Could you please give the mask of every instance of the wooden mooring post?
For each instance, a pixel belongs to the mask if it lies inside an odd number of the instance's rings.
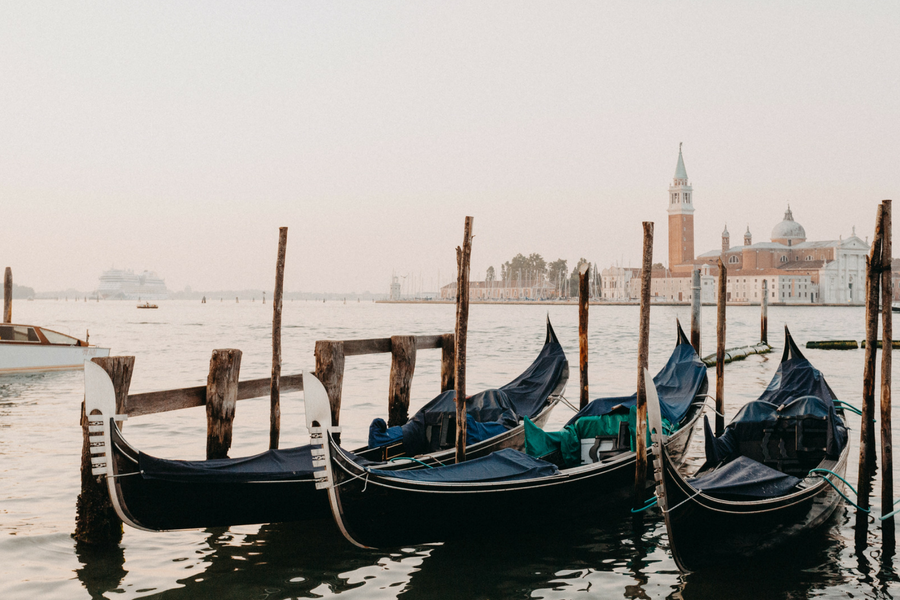
[[[315,376],[323,385],[328,395],[331,411],[332,422],[335,426],[339,425],[340,415],[342,384],[345,359],[343,341],[317,341],[315,345]]]
[[[411,384],[415,369],[416,355],[416,336],[391,336],[391,343],[392,365],[391,363],[388,409],[388,427],[404,425],[410,417],[408,413],[411,393]]]
[[[81,491],[76,502],[76,528],[73,536],[77,543],[98,546],[118,544],[122,538],[122,523],[115,512],[110,499],[105,478],[92,475],[91,453],[92,435],[89,431],[87,416],[82,402],[81,421],[83,440],[81,463]],[[126,401],[132,377],[135,357],[131,356],[120,356],[116,357],[93,358],[92,361],[106,370],[112,380],[116,399],[116,415],[125,414]]]
[[[212,352],[207,383],[206,402],[207,424],[207,442],[206,449],[207,459],[227,458],[232,440],[232,430],[238,392],[238,384],[242,352],[237,349],[217,349]]]
[[[692,272],[691,317],[691,344],[698,356],[701,356],[701,308],[702,298],[700,270],[695,268]]]
[[[716,412],[715,423],[715,435],[720,436],[724,431],[724,376],[726,329],[726,302],[727,270],[720,256],[718,260],[719,274],[717,292],[717,340],[716,363],[716,387],[715,408]]]
[[[589,403],[588,376],[588,329],[589,293],[588,264],[585,263],[581,265],[579,272],[579,331],[580,385],[580,408],[584,408]]]
[[[768,287],[767,280],[763,278],[761,292],[762,295],[761,300],[761,310],[760,333],[760,344],[768,344],[767,331],[768,317],[767,319],[768,299]]]
[[[883,516],[893,512],[893,481],[891,403],[891,379],[893,338],[892,333],[892,310],[893,296],[892,267],[892,233],[891,200],[883,200],[882,205],[882,250],[880,263],[881,277],[882,352],[881,373],[880,419],[882,460],[881,481],[882,485],[881,496],[881,511]],[[893,516],[882,521],[882,541],[884,546],[893,549],[895,545],[895,529]]]
[[[646,438],[647,434],[647,395],[644,371],[648,366],[650,314],[650,300],[654,222],[643,222],[643,251],[641,277],[640,313],[639,330],[635,438],[636,459],[633,498],[634,508],[641,508],[644,503],[644,496],[646,492],[647,458]]]
[[[457,248],[457,261],[458,267],[456,313],[455,340],[455,368],[456,416],[456,462],[460,463],[465,461],[467,418],[465,377],[467,328],[469,301],[469,275],[472,241],[473,217],[467,216],[465,220],[463,245]]]
[[[875,235],[869,254],[866,258],[866,341],[864,364],[864,374],[859,448],[858,489],[857,505],[867,510],[870,506],[871,480],[875,468],[874,425],[874,400],[877,327],[878,316],[883,227],[883,206],[879,205],[877,210]],[[856,514],[855,541],[857,548],[864,548],[867,544],[868,513],[858,510]]]
[[[454,334],[443,334],[441,338],[442,359],[441,366],[441,392],[455,389],[455,338]]]
[[[3,319],[3,323],[11,323],[13,286],[12,271],[10,267],[5,267],[4,286],[4,298]]]
[[[288,227],[279,227],[279,240],[276,264],[276,278],[273,299],[273,311],[272,344],[273,352],[270,391],[270,449],[277,449],[279,445],[280,429],[280,383],[282,356],[281,351],[281,333],[283,286]],[[263,302],[265,302],[265,296],[263,292]]]

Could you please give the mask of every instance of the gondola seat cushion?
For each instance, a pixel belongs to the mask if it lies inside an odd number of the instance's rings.
[[[378,476],[396,478],[412,481],[437,483],[446,482],[461,483],[466,482],[471,483],[509,481],[547,477],[558,474],[559,470],[555,465],[509,448],[505,448],[483,457],[452,465],[430,468],[394,471],[390,470],[368,469],[368,472]]]
[[[692,487],[709,495],[723,499],[740,500],[770,498],[786,495],[795,491],[801,480],[796,477],[781,472],[746,456],[740,456],[710,472],[687,481]]]

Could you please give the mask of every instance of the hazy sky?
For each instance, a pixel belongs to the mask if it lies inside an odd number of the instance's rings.
[[[725,221],[736,244],[748,224],[756,241],[766,241],[788,203],[811,239],[835,239],[856,225],[860,237],[872,236],[876,203],[900,195],[900,2],[484,2],[28,2],[0,2],[0,266],[12,266],[17,283],[39,289],[93,289],[101,272],[110,266],[155,269],[173,290],[189,284],[196,290],[273,286],[278,226],[290,227],[285,288],[291,291],[387,291],[392,270],[446,283],[455,272],[455,247],[461,243],[464,215],[475,216],[472,278],[521,252],[574,260],[639,264],[642,220],[656,221],[655,260],[667,262],[667,189],[674,175],[679,141],[694,191],[696,252],[717,248]]]

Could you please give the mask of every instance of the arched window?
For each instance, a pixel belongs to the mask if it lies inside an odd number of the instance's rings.
[[[677,203],[678,199],[678,193],[673,193],[672,196],[672,204]]]
[[[739,258],[735,255],[733,255],[729,258],[728,262],[731,264],[735,264],[739,262]]]
[[[805,259],[806,261],[810,261],[812,260],[812,256],[811,255],[807,255]]]
[[[782,255],[780,259],[780,262],[785,263],[783,262],[787,262],[787,257],[786,255]]]

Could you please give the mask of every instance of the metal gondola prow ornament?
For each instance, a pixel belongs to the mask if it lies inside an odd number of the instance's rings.
[[[658,507],[664,514],[668,511],[665,491],[662,455],[665,451],[665,442],[667,438],[664,432],[662,424],[662,418],[658,394],[649,370],[645,368],[644,374],[647,396],[647,405],[649,425],[652,445],[651,452],[653,459],[653,470]]]

